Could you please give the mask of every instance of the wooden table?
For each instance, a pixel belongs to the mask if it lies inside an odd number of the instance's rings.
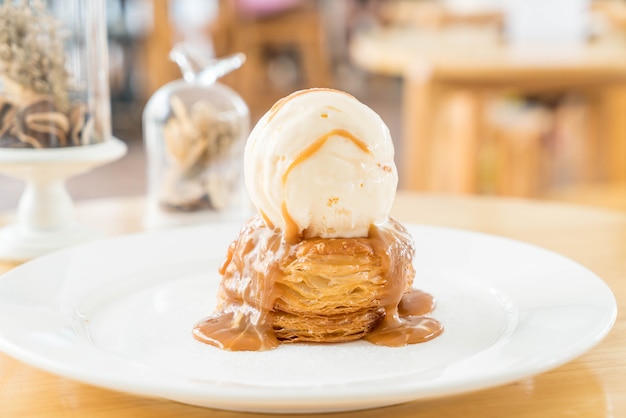
[[[620,306],[616,324],[604,341],[581,357],[552,371],[511,384],[484,391],[434,400],[415,402],[374,410],[337,414],[341,417],[466,417],[586,417],[626,417],[626,213],[522,200],[399,193],[393,211],[394,215],[402,221],[470,229],[515,238],[547,248],[582,263],[603,278],[612,289]],[[0,417],[117,417],[237,417],[239,413],[198,408],[164,400],[143,398],[93,387],[49,374],[0,354]],[[105,230],[110,236],[140,230],[143,199],[112,199],[78,203],[78,214],[83,222]],[[8,216],[0,216],[0,225],[7,222]]]
[[[477,157],[481,143],[488,136],[484,121],[487,117],[486,101],[492,96],[506,91],[524,95],[540,92],[575,92],[583,95],[591,103],[592,119],[588,133],[588,153],[600,153],[604,147],[606,175],[615,181],[626,181],[626,67],[626,42],[620,34],[602,37],[579,46],[536,45],[531,47],[512,46],[504,42],[497,29],[490,27],[447,27],[439,30],[390,26],[357,34],[350,45],[351,57],[356,64],[371,72],[402,77],[404,82],[401,172],[402,186],[409,189],[460,192],[475,192],[477,183]],[[452,116],[444,120],[445,111],[449,111],[452,94],[465,97],[466,107],[456,107]],[[595,156],[588,158],[593,165]]]

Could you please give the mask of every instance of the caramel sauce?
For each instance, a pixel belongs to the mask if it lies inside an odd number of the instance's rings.
[[[435,307],[435,300],[430,294],[414,289],[412,291],[404,295],[403,296],[398,307],[398,313],[401,317],[412,316],[422,316],[431,313]]]
[[[283,174],[281,179],[283,188],[285,187],[289,175],[293,168],[305,161],[321,149],[326,142],[333,136],[340,136],[349,140],[363,152],[372,156],[372,153],[367,144],[345,129],[333,129],[315,140],[305,149],[297,155],[289,165]],[[286,225],[286,229],[285,233],[287,242],[292,244],[297,242],[299,238],[299,234],[298,227],[289,213],[284,201],[281,207],[282,215],[285,220]]]
[[[275,116],[284,105],[292,99],[301,95],[317,91],[325,91],[341,93],[350,97],[354,97],[353,96],[345,92],[334,89],[326,88],[313,88],[309,89],[301,90],[291,93],[290,95],[284,97],[279,100],[270,108],[267,122],[269,123]],[[329,108],[334,109],[330,105]]]
[[[299,238],[299,228],[297,224],[293,219],[289,213],[287,207],[286,202],[283,202],[281,206],[281,212],[282,216],[285,221],[285,238],[288,244],[294,244],[298,242]]]
[[[435,309],[435,300],[430,294],[414,289],[408,293],[403,295],[396,309],[392,308],[387,311],[384,319],[374,330],[364,337],[365,340],[378,345],[389,346],[401,346],[424,342],[434,338],[442,333],[443,329],[442,325],[436,320],[427,316]]]
[[[333,129],[316,139],[306,148],[295,157],[282,175],[282,184],[284,186],[290,173],[293,168],[306,160],[322,148],[322,147],[332,136],[340,136],[349,140],[363,152],[372,156],[371,150],[365,142],[358,138],[348,131],[344,129]]]
[[[443,330],[442,325],[436,320],[432,318],[424,316],[393,317],[388,314],[382,322],[371,332],[364,337],[364,340],[378,345],[396,347],[419,343],[428,341],[440,335]]]
[[[260,215],[263,219],[269,228],[273,229],[274,227],[273,223],[271,222],[269,218],[263,211],[259,211]]]
[[[285,312],[279,311],[277,300],[285,301],[286,286],[277,284],[284,278],[286,266],[293,262],[307,248],[319,255],[330,265],[337,257],[320,246],[321,241],[327,242],[329,248],[370,248],[365,253],[372,253],[373,267],[382,273],[374,279],[381,284],[373,302],[373,311],[384,311],[384,315],[374,317],[375,322],[363,338],[372,343],[385,346],[400,346],[427,341],[442,333],[443,327],[438,321],[427,316],[434,308],[435,304],[431,295],[411,288],[414,272],[412,263],[414,254],[411,237],[403,226],[391,219],[384,225],[371,227],[367,238],[331,239],[325,241],[319,238],[288,244],[281,231],[268,227],[259,214],[249,221],[242,229],[238,238],[230,245],[224,262],[219,269],[222,278],[218,295],[218,305],[214,314],[197,324],[193,330],[193,336],[200,341],[227,350],[236,351],[249,350],[258,351],[271,349],[288,340],[280,341],[273,326],[274,317]],[[325,316],[316,312],[309,312],[313,316]],[[349,280],[344,277],[338,277],[334,280]],[[307,320],[304,314],[301,319]]]
[[[239,313],[237,318],[235,312],[228,312],[220,315],[208,318],[194,328],[193,333],[194,337],[200,341],[217,347],[223,349],[235,351],[261,351],[271,349],[279,345],[279,343],[271,327],[265,324],[258,324],[248,315]]]

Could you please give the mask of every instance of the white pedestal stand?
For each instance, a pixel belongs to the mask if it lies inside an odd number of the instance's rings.
[[[0,229],[0,260],[24,261],[64,247],[76,244],[99,236],[98,232],[80,224],[75,220],[73,202],[65,187],[66,179],[118,159],[127,153],[127,145],[118,139],[112,138],[102,143],[76,147],[41,149],[16,149],[0,148],[0,172],[9,176],[24,180],[27,186],[19,202],[17,213],[17,222]]]

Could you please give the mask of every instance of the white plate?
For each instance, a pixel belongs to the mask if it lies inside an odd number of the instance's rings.
[[[198,342],[190,334],[194,324],[212,311],[219,277],[216,271],[240,225],[226,224],[147,233],[95,242],[42,257],[16,268],[0,278],[0,350],[34,366],[65,377],[116,390],[214,408],[267,412],[316,412],[360,409],[465,392],[511,382],[555,367],[577,357],[600,341],[610,329],[616,317],[616,302],[609,288],[597,276],[573,261],[534,246],[494,236],[442,228],[409,225],[417,250],[415,286],[436,295],[438,305],[433,315],[446,326],[443,335],[429,342],[400,348],[379,347],[363,341],[331,345],[285,345],[269,352],[226,352]]]

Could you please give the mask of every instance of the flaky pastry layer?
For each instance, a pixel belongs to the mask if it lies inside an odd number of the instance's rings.
[[[251,312],[255,321],[268,323],[273,329],[277,339],[283,342],[344,342],[362,338],[380,322],[391,305],[397,306],[403,294],[410,290],[414,277],[413,262],[414,252],[410,236],[400,224],[391,219],[383,226],[373,226],[367,238],[304,239],[293,245],[281,241],[280,232],[268,228],[259,216],[251,220],[231,247],[223,270],[219,306]]]

